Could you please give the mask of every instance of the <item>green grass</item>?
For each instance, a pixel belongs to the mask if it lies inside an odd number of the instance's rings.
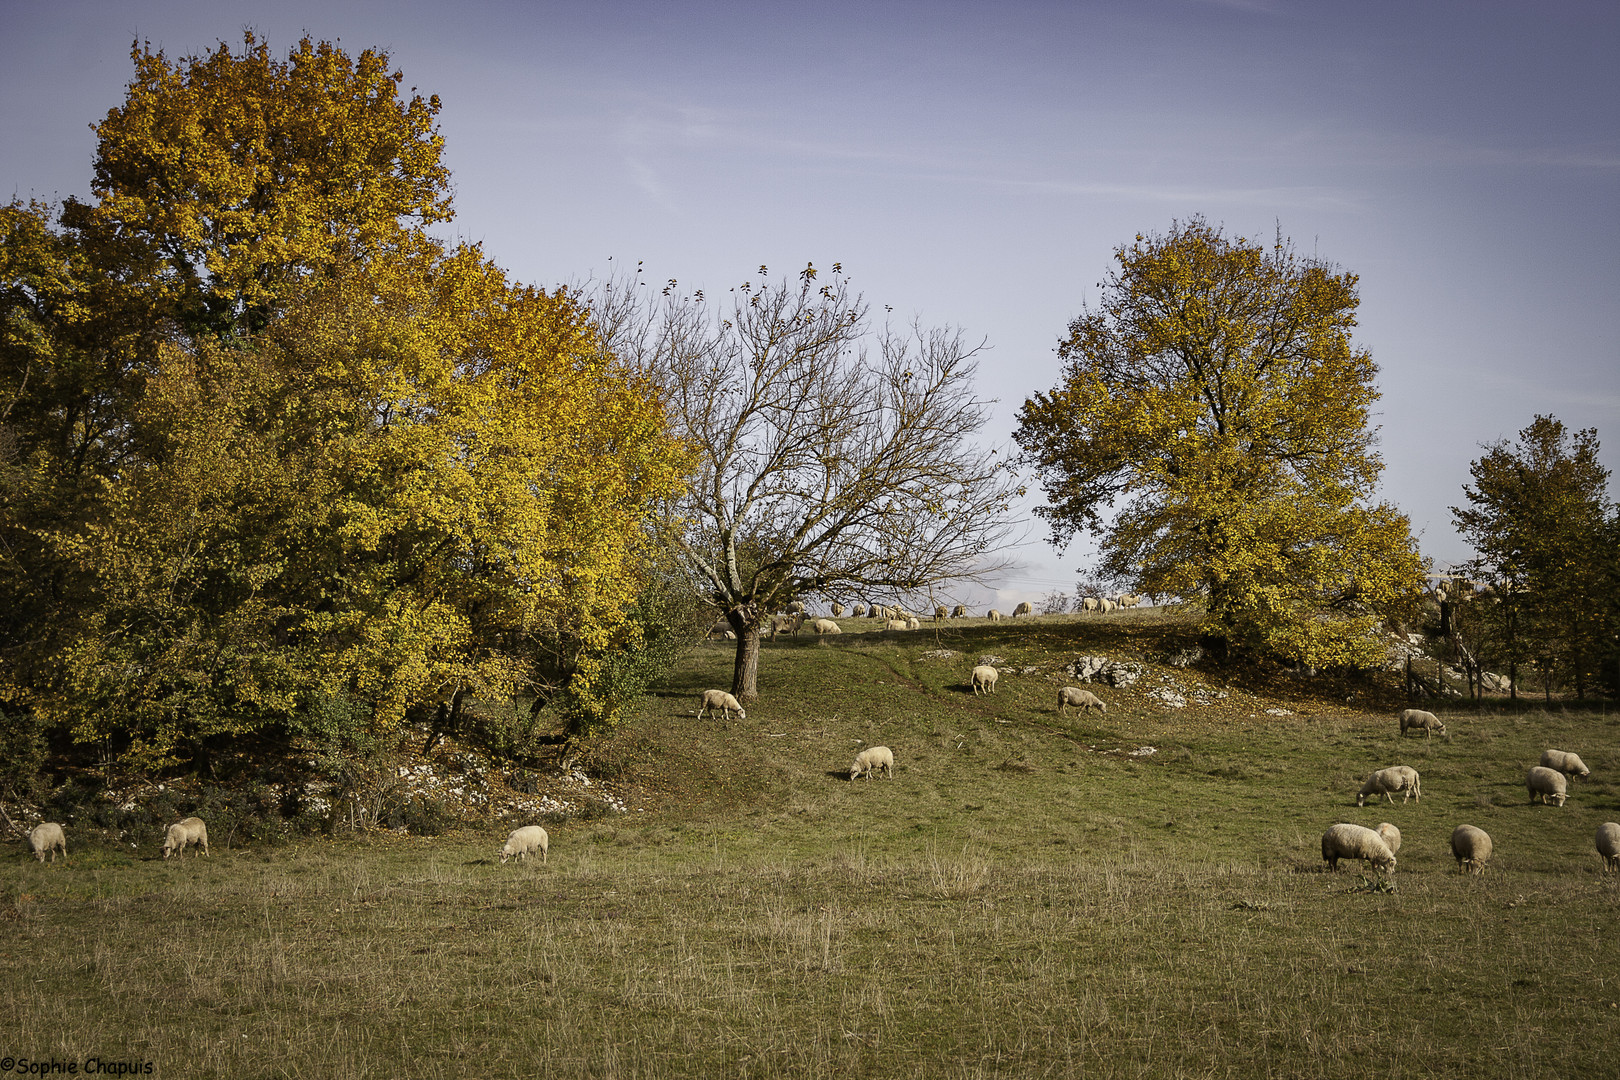
[[[1447,713],[1451,739],[1398,738],[1393,707],[1374,686],[1242,682],[1154,667],[1137,691],[1100,690],[1109,713],[1056,715],[1050,669],[1082,652],[1153,656],[1186,629],[1161,614],[1113,620],[953,626],[949,632],[773,642],[762,661],[762,699],[743,721],[696,720],[697,694],[729,682],[730,650],[705,644],[587,764],[649,812],[553,826],[549,865],[498,865],[503,828],[226,850],[182,863],[70,837],[70,860],[41,866],[20,852],[0,862],[0,994],[11,1006],[0,1056],[151,1061],[161,1076],[370,1077],[376,1076],[1483,1077],[1611,1076],[1620,1035],[1620,875],[1603,875],[1591,841],[1597,823],[1620,818],[1620,721],[1605,711]],[[1404,832],[1392,893],[1358,870],[1325,873],[1316,845],[1329,823],[1391,821]],[[1546,746],[1578,750],[1592,770],[1563,809],[1528,805],[1522,774]],[[1422,772],[1423,802],[1355,808],[1355,790],[1372,769],[1400,762]],[[1490,832],[1496,853],[1483,878],[1458,876],[1446,842],[1462,821]],[[1140,693],[1162,676],[1228,693],[1211,707],[1167,711]],[[847,781],[854,752],[876,742],[896,750],[895,780]],[[997,695],[974,697],[966,672],[984,652],[1008,659]]]

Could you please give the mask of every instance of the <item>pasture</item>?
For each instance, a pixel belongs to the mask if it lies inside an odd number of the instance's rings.
[[[1,1055],[16,1059],[153,1063],[152,1075],[260,1077],[772,1077],[1521,1077],[1613,1075],[1620,1038],[1620,875],[1603,873],[1591,839],[1598,822],[1620,819],[1620,721],[1607,709],[1443,709],[1450,738],[1397,737],[1395,700],[1378,684],[1244,679],[1157,664],[1187,629],[1158,612],[1114,618],[958,625],[903,634],[788,639],[766,645],[759,702],[744,721],[694,718],[702,689],[729,686],[730,648],[704,643],[617,733],[591,748],[586,770],[623,793],[629,814],[549,822],[550,862],[500,865],[496,852],[511,823],[423,837],[377,832],[263,848],[214,846],[212,858],[161,860],[157,836],[133,850],[69,830],[69,859],[41,866],[15,843],[0,864],[0,995],[11,1005]],[[1325,871],[1317,845],[1323,829],[1334,822],[1395,823],[1404,835],[1395,875]],[[1059,665],[1088,652],[1143,661],[1148,674],[1129,691],[1097,686],[1108,713],[1055,712]],[[1562,808],[1529,805],[1523,774],[1547,746],[1579,751],[1592,771]],[[1354,804],[1367,773],[1397,763],[1422,773],[1422,802]],[[1464,821],[1491,834],[1496,852],[1483,877],[1458,876],[1446,842]],[[847,780],[854,753],[876,743],[895,749],[895,779]],[[1003,659],[997,694],[974,696],[967,672],[985,654]],[[1147,695],[1157,686],[1190,702],[1181,709]]]

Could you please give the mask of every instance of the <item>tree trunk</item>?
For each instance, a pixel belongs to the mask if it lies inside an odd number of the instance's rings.
[[[748,604],[725,613],[727,620],[737,637],[733,682],[731,693],[741,703],[745,705],[758,700],[757,678],[761,643],[761,627],[756,604]]]

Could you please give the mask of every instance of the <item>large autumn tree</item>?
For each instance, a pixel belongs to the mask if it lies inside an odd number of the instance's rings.
[[[1457,527],[1478,554],[1471,573],[1491,583],[1491,592],[1474,600],[1472,613],[1488,632],[1480,659],[1508,669],[1517,687],[1519,665],[1528,661],[1540,670],[1547,693],[1555,680],[1568,680],[1583,697],[1598,672],[1611,664],[1620,617],[1616,584],[1615,511],[1607,496],[1608,471],[1601,466],[1596,428],[1572,433],[1553,416],[1536,416],[1513,443],[1498,440],[1470,465],[1473,484],[1464,486],[1467,508],[1451,508]]]
[[[671,505],[661,533],[700,598],[723,614],[737,637],[732,692],[745,702],[756,699],[761,636],[770,614],[801,598],[903,598],[994,570],[1016,479],[994,452],[976,441],[987,412],[973,385],[977,350],[958,330],[920,325],[874,327],[865,302],[836,265],[824,278],[810,265],[791,280],[771,280],[765,267],[718,305],[669,285],[658,298],[642,300],[635,280],[606,283],[595,295],[596,320],[614,349],[651,373],[663,388],[671,426],[697,454],[692,482]]]
[[[413,709],[469,689],[495,697],[563,688],[585,714],[612,710],[597,690],[604,663],[636,636],[630,613],[642,578],[649,506],[677,491],[689,457],[667,433],[655,386],[605,351],[585,308],[570,295],[513,283],[474,246],[445,247],[425,230],[452,214],[433,97],[402,96],[386,55],[303,41],[282,61],[250,34],[241,47],[176,60],[139,46],[127,99],[99,124],[93,201],[52,208],[13,202],[0,217],[0,484],[0,695],[9,708],[150,763],[203,752],[212,738],[299,725],[340,713],[385,734]]]
[[[1101,534],[1102,572],[1136,591],[1201,600],[1206,612],[1205,631],[1215,639],[1312,666],[1374,663],[1381,655],[1375,632],[1383,621],[1412,614],[1422,591],[1421,563],[1403,514],[1371,499],[1381,467],[1369,418],[1377,366],[1351,339],[1358,302],[1355,276],[1298,254],[1281,238],[1268,248],[1196,218],[1118,248],[1098,306],[1076,317],[1057,349],[1064,368],[1057,387],[1026,400],[1015,437],[1047,492],[1046,516],[1059,547],[1084,530]]]

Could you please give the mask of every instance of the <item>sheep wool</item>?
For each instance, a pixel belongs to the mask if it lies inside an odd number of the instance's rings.
[[[1608,822],[1598,826],[1595,836],[1595,845],[1598,852],[1603,858],[1605,872],[1620,871],[1620,823]]]
[[[1550,749],[1542,753],[1539,765],[1559,772],[1568,777],[1578,776],[1583,778],[1589,776],[1590,771],[1577,753]]]
[[[973,668],[971,674],[971,683],[973,691],[977,695],[983,693],[995,693],[999,674],[995,667],[988,665],[978,665]]]
[[[1394,872],[1397,861],[1394,854],[1377,832],[1363,826],[1347,823],[1331,825],[1324,833],[1321,842],[1322,857],[1329,863],[1330,870],[1337,871],[1339,859],[1365,859],[1376,870],[1388,873]]]
[[[1401,845],[1401,835],[1399,829],[1391,823],[1385,822],[1379,824],[1374,830],[1385,842],[1392,854],[1397,854]]]
[[[893,780],[894,757],[891,749],[885,746],[873,746],[858,753],[850,769],[850,777],[852,781],[862,774],[870,781],[874,772],[879,769],[884,770],[888,779]]]
[[[1400,733],[1402,736],[1410,729],[1424,730],[1426,737],[1430,737],[1437,732],[1443,737],[1447,735],[1446,725],[1431,712],[1415,709],[1407,709],[1399,715]]]
[[[1084,710],[1095,708],[1106,714],[1106,703],[1092,692],[1080,687],[1067,686],[1058,690],[1058,712],[1062,712],[1066,706],[1076,706]]]
[[[516,857],[520,860],[527,860],[528,856],[537,851],[541,854],[543,863],[548,861],[549,838],[545,829],[537,824],[518,828],[510,833],[500,852],[501,862],[505,863],[509,857]]]
[[[65,833],[61,825],[53,822],[42,822],[33,829],[29,836],[31,849],[37,860],[44,863],[46,851],[50,853],[51,862],[55,863],[58,849],[65,859],[66,853]]]
[[[163,857],[167,859],[173,854],[182,854],[188,845],[194,845],[194,858],[199,852],[205,856],[209,855],[206,824],[198,817],[188,817],[168,827],[162,850]]]
[[[746,711],[734,696],[727,692],[719,690],[712,689],[705,691],[702,697],[702,703],[699,713],[699,718],[705,718],[711,709],[720,709],[729,720],[731,711],[735,710],[740,720],[747,720]]]
[[[1564,774],[1554,769],[1536,765],[1527,772],[1526,783],[1530,801],[1533,805],[1539,798],[1543,805],[1552,803],[1562,808],[1567,798],[1567,781]]]
[[[1492,853],[1492,841],[1488,834],[1476,827],[1467,824],[1457,826],[1451,837],[1451,850],[1458,863],[1459,873],[1481,874]]]
[[[1375,771],[1362,786],[1357,796],[1357,806],[1364,805],[1366,797],[1382,794],[1388,802],[1393,803],[1392,792],[1403,792],[1403,804],[1410,798],[1416,797],[1421,802],[1420,777],[1416,770],[1406,766],[1394,766]]]

